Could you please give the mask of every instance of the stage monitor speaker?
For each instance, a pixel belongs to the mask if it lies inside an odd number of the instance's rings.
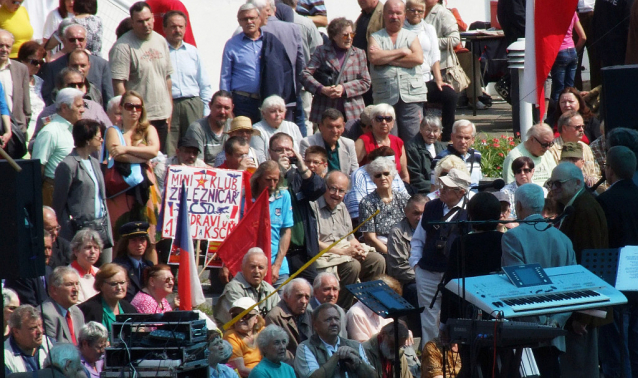
[[[1,160],[0,165],[0,231],[2,235],[0,239],[0,279],[32,278],[45,275],[45,266],[43,232],[44,228],[43,217],[41,166],[39,160],[17,160],[18,165],[23,169],[18,173],[7,161]]]
[[[638,65],[628,65],[624,66],[613,66],[602,68],[602,77],[603,81],[602,92],[602,114],[605,121],[605,133],[617,127],[622,127],[634,129],[638,129],[638,93],[635,88],[638,88]]]

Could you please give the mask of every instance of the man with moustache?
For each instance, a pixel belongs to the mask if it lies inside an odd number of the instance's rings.
[[[42,315],[45,326],[45,334],[58,342],[66,342],[77,345],[77,337],[84,324],[84,317],[81,311],[76,305],[78,303],[79,285],[79,277],[77,271],[70,267],[58,267],[53,272],[49,278],[48,285],[50,298],[44,301],[42,305],[43,312]]]

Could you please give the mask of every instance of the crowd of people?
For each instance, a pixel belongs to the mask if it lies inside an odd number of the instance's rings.
[[[241,269],[234,277],[225,266],[213,273],[224,286],[211,315],[219,328],[235,319],[225,332],[211,332],[207,357],[211,377],[392,377],[396,344],[400,345],[401,378],[470,375],[471,351],[446,339],[447,319],[473,317],[476,309],[446,291],[438,294],[440,284],[462,276],[477,276],[499,271],[502,266],[537,263],[545,268],[579,264],[584,249],[618,248],[638,243],[637,131],[618,127],[605,134],[603,124],[561,67],[551,76],[563,78],[550,93],[557,106],[546,122],[534,125],[504,160],[502,191],[478,192],[477,187],[483,179],[481,155],[474,147],[477,130],[472,121],[455,118],[458,96],[481,97],[479,81],[460,91],[450,77],[463,53],[459,47],[460,16],[434,0],[358,0],[362,11],[357,20],[328,19],[323,0],[248,0],[236,12],[239,26],[224,47],[219,89],[214,91],[195,43],[186,8],[177,0],[136,2],[117,30],[117,43],[102,58],[102,25],[95,0],[62,0],[38,26],[19,1],[3,0],[0,12],[0,104],[3,129],[0,143],[21,158],[28,153],[41,163],[46,274],[42,277],[5,279],[3,283],[5,373],[41,376],[49,371],[71,377],[99,377],[116,315],[131,313],[161,314],[179,308],[175,267],[166,266],[171,240],[161,239],[161,208],[168,166],[183,165],[241,171],[246,182],[244,210],[266,190],[269,199],[271,243],[270,259],[259,246],[244,251]],[[579,313],[560,313],[529,320],[566,329],[567,335],[533,351],[542,377],[637,375],[635,298],[628,294],[629,304],[608,309],[606,319]],[[379,280],[415,307],[426,307],[423,312],[394,323],[374,313],[351,294],[346,285]],[[560,59],[572,59],[572,50],[586,44],[576,15],[571,22],[580,42],[559,52]],[[533,224],[566,212],[557,225],[543,230]],[[295,279],[288,278],[321,252],[325,251]],[[479,221],[468,231],[458,226],[464,220]],[[493,361],[484,357],[480,368],[491,370]]]

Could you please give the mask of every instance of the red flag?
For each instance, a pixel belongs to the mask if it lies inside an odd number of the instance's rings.
[[[271,282],[271,231],[269,205],[269,194],[268,190],[264,190],[255,202],[251,205],[250,209],[246,209],[243,217],[220,246],[217,253],[220,258],[228,268],[231,274],[236,275],[241,271],[241,263],[244,255],[251,247],[260,247],[267,256],[268,264],[267,274],[265,278],[266,282]]]

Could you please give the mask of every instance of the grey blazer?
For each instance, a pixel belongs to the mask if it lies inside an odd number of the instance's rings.
[[[96,196],[94,184],[89,174],[84,166],[81,162],[82,158],[77,153],[75,149],[56,167],[53,197],[53,207],[56,212],[61,227],[60,236],[68,240],[72,240],[74,233],[70,221],[71,217],[84,221],[92,220],[96,218],[95,213],[95,206],[93,200]],[[100,167],[98,160],[91,156],[89,158],[98,181],[99,191],[98,195],[103,202],[106,210],[105,189],[104,179]],[[110,226],[108,230],[112,242],[112,236]]]
[[[17,125],[21,130],[26,132],[31,116],[30,90],[29,85],[30,79],[28,69],[24,64],[15,60],[11,60],[9,67],[12,80],[12,89],[13,93],[12,98],[12,117]]]
[[[73,343],[68,325],[65,317],[63,316],[59,307],[51,298],[50,298],[42,303],[42,315],[44,322],[44,331],[47,336],[59,342],[64,342]],[[84,317],[82,311],[75,305],[67,309],[71,314],[76,341],[80,334],[80,330],[84,325]]]
[[[357,169],[359,168],[355,147],[355,143],[351,139],[341,136],[338,141],[340,170],[344,173],[349,176]],[[325,148],[325,143],[320,133],[316,133],[302,139],[300,143],[300,153],[304,158],[306,149],[311,146],[317,145]]]

